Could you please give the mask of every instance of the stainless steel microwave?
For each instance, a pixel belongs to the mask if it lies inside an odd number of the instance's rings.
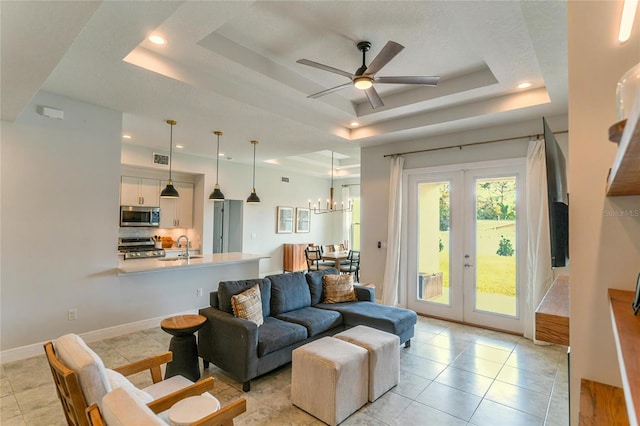
[[[160,207],[129,206],[120,206],[120,227],[159,227],[160,217]]]

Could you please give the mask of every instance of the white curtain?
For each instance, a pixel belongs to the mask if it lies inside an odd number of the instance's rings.
[[[342,214],[343,219],[341,241],[345,243],[345,247],[351,249],[352,247],[352,243],[350,240],[350,231],[352,220],[352,215],[353,214],[349,213]],[[347,208],[349,204],[350,194],[350,190],[348,186],[343,186],[342,189],[341,199],[344,204],[345,208]]]
[[[383,281],[382,300],[383,304],[392,306],[396,304],[398,300],[398,284],[400,273],[400,252],[401,230],[402,200],[402,178],[404,158],[400,156],[391,157],[391,163],[389,191],[388,225],[387,244],[387,249]]]
[[[546,180],[545,155],[544,142],[539,140],[529,142],[527,157],[526,201],[528,218],[527,223],[528,244],[527,257],[527,280],[524,319],[524,337],[531,339],[535,338],[535,310],[553,280],[553,275],[551,265],[547,191]]]

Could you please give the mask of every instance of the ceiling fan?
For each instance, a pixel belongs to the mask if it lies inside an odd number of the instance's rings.
[[[404,76],[376,77],[375,74],[379,71],[395,57],[405,47],[397,43],[390,40],[367,67],[365,60],[366,58],[366,52],[370,50],[371,43],[367,41],[359,41],[357,45],[358,50],[362,52],[362,66],[356,70],[353,74],[330,66],[306,59],[300,59],[295,62],[344,76],[350,79],[350,82],[307,96],[309,98],[317,98],[349,86],[353,85],[357,88],[364,91],[373,109],[385,105],[376,90],[373,83],[396,84],[405,84],[435,86],[439,80],[440,76]]]

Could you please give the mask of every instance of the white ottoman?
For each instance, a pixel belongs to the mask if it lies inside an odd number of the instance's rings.
[[[324,337],[295,349],[292,353],[292,383],[291,388],[293,404],[331,426],[338,424],[361,407],[367,402],[369,369],[368,363],[369,359],[367,351],[360,347],[332,337]]]
[[[369,384],[368,395],[369,401],[373,402],[390,389],[398,384],[400,371],[400,362],[399,337],[393,334],[389,333],[366,326],[360,325],[340,333],[333,336],[337,339],[344,340],[367,350],[369,355]]]

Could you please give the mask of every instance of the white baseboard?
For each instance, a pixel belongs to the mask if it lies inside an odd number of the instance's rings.
[[[120,325],[78,334],[81,338],[87,342],[92,342],[123,335],[138,331],[159,327],[160,322],[165,318],[176,315],[197,314],[197,309],[183,312],[176,313]],[[16,361],[44,354],[43,345],[47,342],[41,342],[7,350],[0,352],[0,364]]]

